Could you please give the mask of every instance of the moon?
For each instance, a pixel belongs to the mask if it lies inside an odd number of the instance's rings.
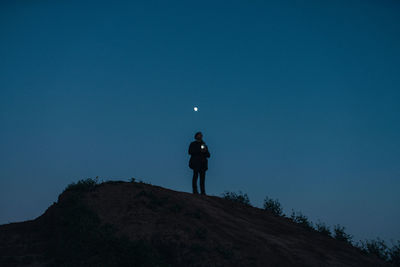
[[[196,106],[192,109],[196,112],[198,111],[198,107]]]

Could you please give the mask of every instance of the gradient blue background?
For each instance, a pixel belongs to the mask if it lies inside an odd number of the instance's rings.
[[[321,220],[331,225],[342,224],[358,239],[369,238],[400,239],[400,90],[400,1],[365,1],[344,0],[340,1],[28,1],[1,1],[0,10],[0,223],[32,219],[44,212],[68,184],[79,179],[98,176],[102,179],[128,179],[132,177],[176,190],[191,191],[191,173],[188,167],[187,148],[197,130],[203,131],[212,154],[207,180],[208,194],[219,195],[226,190],[247,192],[253,205],[261,206],[266,195],[280,200],[286,211],[300,210],[314,221]],[[199,105],[199,113],[193,112],[193,105]]]

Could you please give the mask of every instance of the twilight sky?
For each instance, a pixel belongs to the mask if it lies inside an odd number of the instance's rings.
[[[381,237],[385,239],[400,239],[400,46],[400,2],[394,0],[276,1],[17,1],[0,2],[0,224],[35,218],[44,212],[68,184],[79,179],[98,176],[103,180],[138,178],[150,183],[182,191],[191,191],[191,174],[188,164],[187,148],[197,130],[201,130],[212,154],[206,184],[208,194],[219,195],[226,190],[247,192],[253,205],[261,206],[265,195],[279,199],[288,213],[293,209],[300,210],[314,221],[320,220],[330,225],[342,224],[358,239]],[[193,112],[193,105],[199,105],[199,113]]]

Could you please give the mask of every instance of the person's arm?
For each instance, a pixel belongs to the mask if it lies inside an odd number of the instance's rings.
[[[189,147],[189,149],[188,153],[193,156],[194,155],[195,155],[200,153],[198,146],[197,147],[195,142],[192,142]]]
[[[209,158],[210,158],[210,151],[209,153],[208,146],[206,152],[206,157]]]
[[[209,158],[210,157],[210,153],[208,149],[208,147],[209,146],[205,145],[205,149],[200,152],[204,153],[207,158]]]
[[[193,153],[193,144],[191,143],[188,150],[189,155],[192,155]]]

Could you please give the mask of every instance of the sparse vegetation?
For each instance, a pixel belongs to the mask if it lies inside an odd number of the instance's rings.
[[[389,252],[388,247],[385,242],[386,241],[379,239],[381,238],[376,238],[378,239],[372,240],[361,241],[361,243],[358,247],[364,252],[371,255],[374,255],[379,258],[386,261],[389,259]]]
[[[81,193],[93,191],[99,184],[98,177],[79,180],[78,182],[69,184],[63,192],[76,192],[68,195],[67,200],[60,203],[58,213],[53,217],[57,222],[58,228],[53,230],[56,236],[55,240],[64,240],[60,242],[55,242],[49,252],[55,256],[53,264],[57,266],[76,266],[84,264],[114,266],[165,266],[165,262],[172,262],[167,257],[169,245],[157,246],[152,243],[162,244],[155,239],[150,243],[146,241],[131,241],[123,237],[117,237],[115,229],[110,225],[102,225],[97,215],[84,205]],[[345,232],[346,228],[338,224],[331,229],[328,225],[320,221],[314,224],[302,212],[293,210],[289,217],[293,222],[303,226],[308,229],[312,229],[326,236],[330,236],[339,241],[345,242],[358,248],[364,253],[393,264],[393,266],[400,266],[400,240],[390,246],[380,238],[362,241],[356,244],[352,242],[353,236]],[[168,197],[161,197],[148,190],[142,190],[136,194],[137,198],[143,197],[146,206],[154,211],[168,202]],[[284,216],[283,208],[279,200],[266,197],[263,203],[263,209],[270,212],[276,216]],[[224,199],[251,206],[248,195],[239,191],[238,193],[227,191],[221,195]],[[208,235],[207,228],[199,227],[192,232],[197,240],[205,240]],[[222,246],[217,246],[217,251],[227,259],[231,258],[233,254],[233,249]],[[187,211],[185,214],[196,219],[202,219],[202,211],[198,209],[192,211]],[[179,204],[167,204],[170,211],[177,214],[183,210],[183,206]],[[193,244],[193,251],[201,253],[206,250],[199,244]],[[141,186],[148,183],[132,178],[128,181]],[[103,184],[116,184],[123,183],[122,181],[108,181]],[[28,263],[33,260],[28,257],[22,260]],[[11,263],[13,259],[5,259]]]
[[[340,241],[345,242],[360,249],[365,254],[373,256],[390,263],[394,266],[400,266],[400,241],[397,241],[397,243],[393,243],[391,247],[388,246],[385,241],[379,238],[372,240],[361,241],[361,242],[357,244],[353,244],[353,236],[345,232],[345,227],[338,224],[334,226],[332,234],[329,226],[319,220],[315,225],[301,212],[295,212],[293,209],[289,219],[296,223],[306,227],[307,228],[312,229],[326,236],[330,236]],[[266,197],[264,201],[264,209],[269,211],[275,215],[282,216],[283,214],[281,205],[277,199],[275,200]]]
[[[104,181],[103,184],[110,184],[115,185],[119,184],[124,183],[124,181],[118,180],[106,180],[108,181]]]
[[[283,212],[283,210],[281,205],[278,199],[273,199],[266,197],[264,200],[264,206],[263,204],[264,209],[268,211],[277,216],[282,216]]]
[[[325,223],[318,221],[315,225],[315,229],[322,234],[326,235],[327,236],[331,236],[331,232],[329,226],[328,227]]]
[[[64,192],[69,191],[83,192],[87,192],[93,190],[98,184],[98,176],[95,178],[90,178],[79,180],[78,182],[69,184],[64,191]]]
[[[352,242],[352,235],[346,233],[345,231],[345,227],[338,224],[334,226],[333,233],[333,237],[337,240],[349,243],[351,244]]]
[[[311,221],[309,221],[308,217],[304,215],[300,211],[296,212],[293,209],[290,218],[291,218],[293,222],[297,223],[307,228],[313,229],[313,225]]]
[[[390,248],[388,253],[389,255],[389,262],[396,266],[400,266],[400,241],[398,240],[396,244],[395,242],[392,246],[392,248]]]
[[[55,263],[59,265],[66,265],[85,262],[85,258],[94,251],[100,254],[96,256],[99,262],[112,264],[120,266],[128,266],[134,262],[140,262],[140,266],[163,266],[156,247],[143,241],[133,242],[123,238],[115,238],[115,230],[109,225],[100,225],[99,218],[79,202],[80,194],[77,194],[64,204],[64,215],[59,218],[66,229],[57,232],[63,236],[64,243],[53,246],[57,256]],[[384,240],[378,238],[373,240],[360,241],[356,246],[366,254],[391,263],[395,266],[400,266],[400,241],[389,247]],[[302,212],[293,210],[289,218],[294,222],[307,228],[312,229],[326,236],[331,236],[337,240],[352,244],[352,235],[345,232],[345,227],[338,224],[334,225],[332,233],[329,226],[320,221],[314,224]],[[92,191],[99,183],[97,177],[84,179],[70,185],[63,191],[71,191],[80,193]],[[284,216],[283,208],[278,199],[272,199],[267,196],[264,200],[263,205],[264,210],[271,212],[274,216]],[[141,190],[135,197],[145,197],[149,199],[146,205],[153,209],[163,205],[168,199],[159,198],[150,191]],[[221,195],[225,199],[247,205],[251,205],[248,195],[239,191],[238,193],[227,191]],[[199,239],[205,239],[207,235],[207,228],[197,228],[194,235]],[[227,249],[218,245],[217,250],[227,258],[232,257],[232,249]],[[184,208],[180,205],[176,204],[169,207],[171,212],[178,213]],[[201,219],[201,211],[197,210],[186,214],[197,219]],[[132,178],[128,181],[140,185],[151,184]],[[121,183],[121,181],[109,181],[105,184]],[[202,251],[203,247],[195,247],[196,251]]]
[[[82,207],[75,206],[74,210],[75,216],[70,216],[70,218],[81,218],[77,221],[65,224],[71,226],[74,231],[65,231],[72,238],[74,232],[82,232],[78,228],[86,229],[88,236],[80,236],[80,243],[79,248],[73,248],[74,256],[70,256],[72,260],[88,253],[83,246],[92,246],[91,242],[108,242],[114,246],[118,247],[123,246],[125,250],[121,248],[121,252],[132,249],[145,256],[144,267],[148,262],[155,263],[151,260],[145,257],[153,257],[154,251],[144,243],[131,243],[127,240],[113,238],[113,230],[108,226],[99,226],[98,221],[89,211]],[[384,240],[377,238],[378,239],[361,241],[356,246],[366,254],[371,255],[391,263],[395,266],[400,266],[400,241],[389,247]],[[329,226],[320,221],[314,224],[301,211],[295,212],[293,209],[289,218],[294,222],[307,228],[312,229],[326,236],[331,236],[337,240],[345,242],[353,245],[352,236],[345,231],[345,227],[338,224],[334,225],[332,233]],[[98,177],[83,179],[75,183],[71,183],[64,191],[73,191],[78,193],[91,191],[99,184]],[[277,216],[284,216],[282,206],[278,199],[272,199],[267,196],[264,200],[263,207],[266,210]],[[235,202],[247,205],[251,205],[248,195],[239,191],[238,193],[227,191],[221,195],[225,199]],[[166,200],[157,198],[153,193],[142,190],[136,197],[147,197],[150,201],[146,204],[153,209],[163,205]],[[207,236],[207,229],[200,228],[195,231],[196,238],[203,239]],[[129,257],[124,256],[120,258],[121,264],[129,262],[139,255],[129,252]],[[179,205],[170,206],[170,210],[175,213],[179,213],[183,207]],[[189,213],[192,218],[201,219],[200,211]],[[151,184],[132,178],[128,182],[142,184]],[[229,253],[221,248],[221,253],[231,256],[231,250],[227,250]],[[57,263],[69,261],[61,257]],[[63,247],[62,252],[68,252],[71,248],[66,249]],[[121,181],[114,182],[109,180],[107,183],[121,183]],[[62,246],[69,246],[68,242]],[[112,262],[118,262],[114,258]],[[158,265],[160,259],[156,259]],[[61,253],[60,256],[66,253]]]
[[[248,195],[245,193],[240,192],[242,191],[237,192],[239,193],[233,192],[226,191],[226,192],[222,194],[222,196],[223,198],[234,202],[240,203],[251,206],[250,201]]]
[[[372,255],[382,260],[386,261],[390,263],[394,266],[400,266],[400,241],[395,242],[397,243],[392,243],[392,244],[391,248],[383,239],[377,238],[376,239],[361,241],[356,246],[364,252],[365,254]]]

